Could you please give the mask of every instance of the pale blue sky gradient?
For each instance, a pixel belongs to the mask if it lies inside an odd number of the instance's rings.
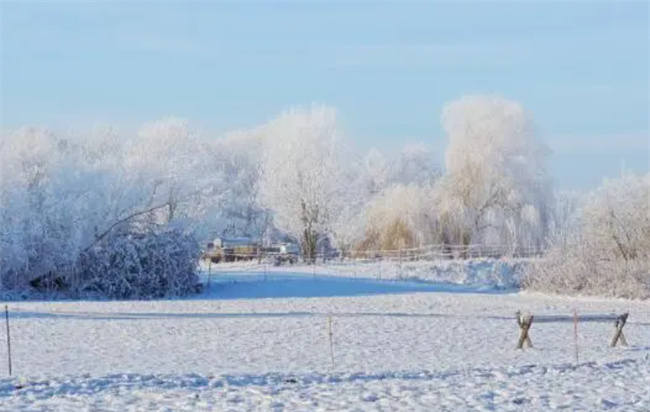
[[[445,144],[439,118],[444,103],[468,93],[495,93],[520,102],[533,113],[543,136],[554,151],[550,168],[560,188],[593,188],[606,176],[618,176],[622,161],[633,171],[648,172],[650,159],[649,124],[649,3],[597,2],[424,2],[402,3],[374,2],[192,2],[2,2],[0,26],[2,129],[10,129],[26,124],[63,128],[111,124],[127,128],[168,115],[185,117],[203,129],[219,132],[260,124],[295,104],[326,103],[340,108],[348,134],[362,150],[373,146],[392,154],[408,142],[424,142],[436,150],[441,160]]]

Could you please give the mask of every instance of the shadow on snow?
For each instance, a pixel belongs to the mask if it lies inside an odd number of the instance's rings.
[[[273,298],[345,297],[390,294],[413,293],[486,293],[493,294],[514,292],[514,290],[505,290],[483,285],[477,286],[461,285],[449,283],[428,283],[420,281],[390,280],[383,280],[367,278],[332,276],[319,274],[313,275],[302,273],[280,272],[272,272],[266,275],[257,273],[253,274],[246,274],[239,272],[221,272],[204,278],[204,291],[192,299],[217,299],[221,300],[244,299]]]
[[[346,277],[337,275],[311,274],[300,272],[281,272],[275,271],[264,274],[257,272],[231,271],[220,271],[209,276],[204,272],[199,274],[204,290],[198,294],[183,298],[144,299],[148,301],[173,300],[225,300],[279,298],[347,297],[413,293],[469,293],[496,294],[515,293],[518,289],[506,289],[488,285],[462,285],[451,283],[427,281],[419,279],[379,279],[363,277]],[[50,298],[16,299],[0,297],[0,301],[53,302],[123,302],[129,300],[109,299],[89,299],[67,298],[59,296]]]

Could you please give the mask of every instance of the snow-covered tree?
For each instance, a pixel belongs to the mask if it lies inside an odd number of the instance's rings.
[[[390,249],[395,250],[400,248],[418,246],[438,238],[437,218],[432,195],[432,188],[440,176],[440,172],[435,163],[433,153],[423,144],[406,144],[396,158],[388,160],[374,148],[364,156],[362,163],[361,174],[365,180],[365,201],[362,214],[355,221],[358,226],[355,244],[357,249],[370,250]]]
[[[177,118],[165,118],[145,125],[139,131],[137,137],[128,150],[125,161],[127,177],[136,181],[141,193],[148,198],[140,200],[146,205],[152,207],[161,206],[154,215],[158,223],[165,224],[180,218],[187,218],[188,208],[194,209],[202,200],[202,194],[213,184],[212,180],[216,171],[213,164],[209,163],[205,146],[191,128],[186,120]]]
[[[415,184],[422,186],[431,186],[440,176],[440,171],[435,163],[433,152],[423,144],[406,144],[402,150],[399,157],[392,167],[390,179],[392,183],[400,184],[404,185]]]
[[[200,189],[206,179],[215,185],[221,176],[202,167],[200,146],[184,132],[184,125],[172,122],[143,129],[137,140],[118,138],[114,130],[91,132],[85,136],[61,135],[37,128],[25,128],[3,137],[0,153],[2,172],[0,186],[0,289],[22,289],[34,282],[42,286],[67,285],[71,290],[79,285],[79,263],[81,258],[96,247],[109,248],[113,246],[106,241],[118,235],[143,234],[165,231],[171,226],[185,233],[193,232],[191,221],[197,222],[203,199]],[[199,152],[191,157],[192,150]]]
[[[0,253],[3,263],[0,269],[0,279],[5,288],[25,285],[28,280],[26,276],[40,276],[44,274],[70,268],[81,247],[91,242],[93,238],[93,227],[103,218],[105,205],[101,200],[109,180],[104,172],[87,165],[82,161],[79,148],[75,143],[61,138],[46,130],[34,128],[23,128],[8,136],[0,154],[2,173],[0,196],[0,225],[3,229],[0,235]]]
[[[532,289],[565,294],[574,293],[635,298],[650,298],[650,173],[644,176],[626,173],[620,178],[607,180],[585,200],[574,235],[554,242],[543,263],[531,266],[526,279],[525,286]]]
[[[394,185],[409,185],[414,184],[422,186],[432,186],[441,174],[440,168],[436,165],[432,151],[423,144],[406,144],[395,158],[387,158],[376,149],[372,149],[362,158],[362,173],[366,176],[368,189],[371,195],[376,195],[384,189]]]
[[[557,247],[566,248],[579,232],[580,226],[581,212],[588,197],[588,193],[573,190],[571,191],[563,190],[555,192],[554,197],[555,203],[550,212],[550,218],[549,227],[547,235],[547,247]]]
[[[260,204],[259,193],[264,144],[264,136],[259,128],[248,131],[239,131],[227,134],[224,138],[214,141],[211,147],[213,154],[214,161],[223,166],[225,189],[220,203],[212,212],[217,221],[215,227],[216,232],[223,236],[239,236],[248,237],[262,242],[270,228],[270,212]]]
[[[335,110],[325,106],[313,106],[309,109],[297,108],[284,113],[264,127],[266,143],[260,194],[261,203],[273,211],[273,218],[276,226],[300,241],[303,253],[309,261],[314,261],[318,237],[330,234],[334,222],[343,208],[346,196],[345,150],[343,146],[342,135]]]
[[[345,195],[344,201],[339,206],[339,211],[333,219],[330,225],[330,238],[332,242],[341,252],[341,257],[345,258],[354,247],[357,244],[363,240],[365,227],[365,213],[367,204],[374,195],[376,190],[383,184],[380,179],[374,181],[372,177],[378,177],[381,175],[373,174],[368,174],[366,159],[359,162],[353,162],[352,165],[345,167],[341,178],[344,183],[344,189],[340,192]]]
[[[583,210],[584,218],[583,237],[588,239],[592,247],[604,256],[608,256],[614,259],[627,262],[638,259],[650,259],[650,174],[643,176],[627,172],[617,179],[608,179],[596,192],[594,196],[585,206]]]
[[[492,96],[467,96],[446,105],[441,119],[449,141],[445,157],[446,173],[438,185],[438,207],[443,224],[447,227],[446,237],[449,242],[459,244],[481,243],[506,244],[515,249],[523,247],[542,247],[548,221],[549,181],[546,171],[546,161],[549,151],[538,138],[532,119],[519,103]]]
[[[373,148],[363,157],[362,164],[363,165],[362,172],[367,181],[366,186],[367,184],[366,191],[371,195],[375,195],[385,188],[390,178],[389,164],[383,154],[376,149]]]

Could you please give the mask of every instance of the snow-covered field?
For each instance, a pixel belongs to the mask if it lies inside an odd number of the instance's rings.
[[[14,377],[0,379],[0,411],[39,411],[234,410],[286,411],[345,410],[412,411],[461,410],[650,410],[650,303],[607,299],[550,297],[476,285],[471,282],[432,283],[377,279],[376,273],[367,270],[368,278],[323,268],[267,268],[255,273],[251,265],[246,271],[215,272],[202,295],[193,299],[128,302],[9,302]],[[625,332],[630,347],[608,348],[614,325],[599,323],[578,324],[578,362],[576,366],[572,323],[533,324],[531,335],[535,349],[514,350],[519,332],[513,315],[517,310],[570,315],[576,308],[581,314],[631,312]],[[0,372],[6,373],[5,329],[0,327]],[[330,353],[328,320],[331,316],[333,345]]]

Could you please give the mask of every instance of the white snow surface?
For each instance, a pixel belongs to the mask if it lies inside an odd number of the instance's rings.
[[[329,411],[336,411],[581,410],[650,410],[650,303],[641,301],[559,297],[510,291],[483,285],[378,280],[373,272],[369,278],[306,268],[265,268],[260,272],[238,272],[232,265],[213,274],[203,294],[192,299],[147,301],[91,301],[9,302],[13,377],[0,378],[0,411]],[[624,331],[630,346],[609,348],[614,326],[608,323],[578,323],[578,363],[575,358],[573,322],[533,324],[531,333],[534,349],[515,350],[519,330],[513,314],[518,310],[538,314],[572,314],[575,308],[580,314],[631,313]],[[0,373],[6,374],[5,325],[0,330]],[[328,321],[331,317],[333,339],[330,353]]]

